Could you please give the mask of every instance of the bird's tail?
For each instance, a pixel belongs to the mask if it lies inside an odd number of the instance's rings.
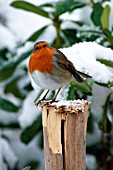
[[[79,71],[75,69],[74,65],[69,61],[68,62],[68,71],[69,69],[70,73],[72,73],[72,74],[77,81],[81,83],[84,81],[82,77],[89,78],[91,78],[91,76]]]
[[[84,73],[76,70],[76,71],[73,75],[76,80],[81,83],[84,81],[82,77],[87,78],[93,78],[91,76]]]
[[[77,69],[73,74],[74,78],[79,82],[82,83],[83,82],[83,78],[81,76],[78,72]]]
[[[93,78],[91,76],[82,72],[78,71],[77,71],[82,77],[89,78]]]

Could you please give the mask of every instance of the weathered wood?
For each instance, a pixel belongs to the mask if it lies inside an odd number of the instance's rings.
[[[44,143],[44,147],[45,163],[45,170],[63,170],[62,159],[62,153],[61,136],[61,123],[60,125],[61,115],[59,114],[54,114],[54,107],[49,107],[49,109],[45,106],[44,105],[42,113],[43,119],[43,127]]]
[[[43,131],[44,137],[44,148],[45,166],[45,170],[86,170],[86,139],[87,119],[87,113],[89,102],[85,101],[80,102],[80,100],[79,99],[80,105],[75,102],[75,105],[78,105],[74,107],[74,103],[70,100],[70,105],[59,105],[57,103],[51,104],[47,104],[45,103],[41,104],[42,108]]]
[[[70,115],[70,113],[67,114],[65,125],[65,139],[64,137],[65,145],[65,153],[64,157],[65,161],[65,170],[86,170],[86,131],[87,117],[87,113],[86,108],[84,113],[81,112],[77,114],[74,114],[74,113]]]

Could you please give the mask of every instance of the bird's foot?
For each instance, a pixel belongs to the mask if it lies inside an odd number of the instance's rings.
[[[36,101],[35,106],[41,106],[42,104],[43,102],[43,104],[46,103],[46,99],[44,98],[40,99],[37,103]]]
[[[39,100],[37,103],[34,104],[37,106],[42,106],[51,104],[55,102],[58,102],[60,100],[55,100],[55,99],[48,101],[44,99]]]
[[[50,101],[50,105],[51,104],[55,102],[59,102],[59,100],[56,100],[54,99]]]

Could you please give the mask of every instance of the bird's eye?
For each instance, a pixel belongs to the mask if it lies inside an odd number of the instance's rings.
[[[48,45],[44,44],[43,47],[46,47]]]
[[[36,46],[35,49],[36,50],[40,49]]]

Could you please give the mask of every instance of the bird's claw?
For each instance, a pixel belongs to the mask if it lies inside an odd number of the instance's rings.
[[[53,100],[55,99],[48,101],[42,99],[40,100],[36,103],[34,104],[37,106],[42,106],[51,104],[55,102],[58,102],[60,100]]]
[[[44,100],[42,99],[35,103],[35,106],[41,106],[43,101],[44,104]]]
[[[51,104],[55,102],[59,102],[59,100],[54,100],[54,99],[50,101],[50,105]]]

